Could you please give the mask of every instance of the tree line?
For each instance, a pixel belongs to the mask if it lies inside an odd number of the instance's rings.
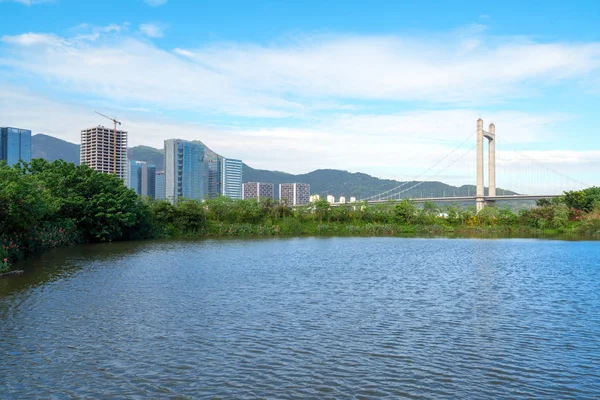
[[[443,207],[429,202],[419,206],[408,200],[390,204],[369,205],[365,203],[352,203],[332,207],[324,198],[307,206],[293,208],[271,199],[251,200],[238,200],[222,197],[200,201],[182,199],[175,203],[140,198],[116,176],[97,172],[84,165],[77,166],[60,160],[50,163],[42,159],[35,159],[29,164],[21,163],[11,167],[0,163],[0,270],[6,269],[11,261],[51,248],[86,243],[186,236],[220,236],[334,234],[390,235],[409,232],[434,233],[457,231],[502,231],[510,233],[550,229],[566,233],[572,232],[591,236],[600,235],[600,188],[591,188],[580,191],[567,192],[559,198],[539,201],[535,207],[515,212],[506,207],[488,207],[477,213],[474,207],[462,207],[454,204]]]

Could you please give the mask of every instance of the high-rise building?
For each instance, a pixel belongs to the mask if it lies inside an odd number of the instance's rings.
[[[174,202],[179,198],[202,200],[208,195],[208,163],[204,161],[205,147],[202,143],[191,142],[179,139],[170,139],[165,141],[165,189],[166,197],[169,201]]]
[[[279,184],[279,200],[284,201],[291,206],[296,206],[309,204],[310,200],[310,185],[301,183],[288,183],[284,184]]]
[[[222,169],[221,157],[216,153],[205,146],[205,151],[204,160],[208,166],[208,197],[212,199],[217,197],[221,195],[222,187],[222,181],[221,183],[222,175],[221,171]]]
[[[234,199],[242,199],[242,184],[243,164],[241,160],[231,159],[221,157],[220,162],[221,166],[220,170],[221,176],[221,195]]]
[[[274,185],[271,183],[250,182],[242,184],[242,198],[245,199],[274,199]]]
[[[29,163],[31,160],[31,131],[23,129],[8,127],[2,127],[0,130],[0,161],[4,160],[10,166],[19,162],[20,160]]]
[[[155,175],[155,199],[159,200],[163,200],[166,198],[165,191],[165,172],[163,171],[157,171]]]
[[[137,194],[142,197],[147,197],[155,198],[156,176],[156,169],[154,165],[141,161],[130,160],[129,172],[127,181],[128,187],[134,189]]]
[[[127,159],[127,145],[128,140],[126,131],[116,130],[116,137],[113,129],[102,126],[81,130],[80,164],[85,164],[98,172],[115,174],[126,183],[128,174]]]

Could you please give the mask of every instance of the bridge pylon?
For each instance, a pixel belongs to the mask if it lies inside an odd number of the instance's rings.
[[[484,138],[488,139],[488,181],[489,189],[488,196],[492,197],[496,197],[495,154],[495,126],[493,123],[489,125],[489,129],[487,132],[483,130],[483,121],[480,117],[477,121],[477,146],[476,185],[476,201],[477,211],[479,211],[491,202],[485,200],[484,175]]]

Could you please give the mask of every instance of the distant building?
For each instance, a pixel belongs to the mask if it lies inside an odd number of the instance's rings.
[[[271,183],[250,182],[242,184],[242,198],[245,199],[274,199],[274,185]]]
[[[320,200],[320,195],[318,194],[313,194],[315,195],[311,195],[309,199],[310,202],[315,202]]]
[[[173,202],[180,198],[203,200],[208,194],[209,172],[208,163],[204,161],[204,157],[206,148],[202,143],[191,142],[179,139],[170,139],[165,141],[164,149],[165,153],[165,187],[166,199]]]
[[[340,196],[339,199],[339,203],[343,204],[346,203],[346,198],[344,196]]]
[[[208,170],[208,193],[206,197],[213,198],[217,197],[221,195],[222,187],[221,179],[222,179],[221,173],[222,167],[221,157],[215,152],[205,146],[204,155],[203,159],[207,166]]]
[[[332,195],[328,195],[327,197],[327,201],[330,203],[335,203],[335,197]]]
[[[241,160],[222,158],[220,159],[221,169],[220,167],[221,178],[221,195],[235,199],[242,199],[242,192],[243,164]]]
[[[243,165],[241,160],[230,159],[219,155],[205,146],[205,150],[204,161],[207,165],[208,169],[208,198],[214,198],[218,196],[226,196],[235,199],[242,199],[242,181]]]
[[[128,187],[134,189],[137,194],[142,197],[148,197],[155,198],[156,184],[156,169],[154,165],[141,161],[130,160],[129,172],[127,181]]]
[[[80,162],[99,172],[115,174],[125,182],[127,181],[128,170],[127,155],[127,148],[128,140],[126,131],[116,130],[116,139],[114,129],[97,126],[97,127],[81,130]]]
[[[309,204],[310,198],[310,185],[301,183],[288,183],[284,184],[279,184],[279,200],[284,201],[291,206],[305,205]]]
[[[355,203],[356,201],[356,197],[350,197],[350,203]]]
[[[7,165],[11,166],[17,163],[21,160],[28,163],[31,161],[31,131],[23,129],[8,127],[0,127],[0,161],[6,161]]]
[[[165,172],[163,171],[156,171],[155,176],[155,199],[160,200],[164,200],[166,197],[165,192]]]

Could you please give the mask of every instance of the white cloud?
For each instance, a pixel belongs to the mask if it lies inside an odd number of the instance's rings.
[[[59,46],[62,44],[63,40],[54,35],[48,34],[31,33],[27,33],[15,36],[2,36],[1,40],[6,43],[25,47],[32,46],[48,45],[49,46]]]
[[[306,128],[293,127],[282,125],[266,128],[219,128],[158,118],[142,112],[121,110],[103,110],[118,117],[129,134],[130,146],[145,144],[161,149],[164,139],[175,137],[190,140],[201,140],[214,150],[226,156],[240,158],[253,167],[297,173],[302,173],[321,168],[332,168],[363,172],[384,178],[412,179],[441,159],[474,131],[477,111],[468,110],[428,111],[393,114],[389,116],[373,115],[354,116],[340,115],[325,117]],[[524,192],[533,192],[541,185],[551,183],[553,187],[539,189],[554,192],[573,187],[570,181],[549,173],[540,178],[540,166],[512,150],[516,147],[504,144],[538,140],[552,133],[556,123],[562,122],[567,117],[506,111],[495,113],[497,129],[498,186]],[[94,107],[59,103],[31,93],[26,93],[14,87],[0,85],[0,103],[7,105],[0,109],[0,119],[6,124],[26,127],[35,133],[42,132],[79,144],[81,129],[106,122],[93,113]],[[598,177],[588,172],[600,169],[600,150],[537,150],[524,153],[548,167],[592,184],[599,184]],[[474,184],[474,151],[475,137],[471,136],[459,149],[419,179],[440,180],[457,185]]]
[[[151,38],[162,38],[166,29],[166,26],[162,24],[158,23],[147,23],[145,24],[141,24],[139,27],[141,33]]]
[[[592,79],[598,76],[600,68],[600,43],[537,43],[520,39],[487,37],[482,26],[474,26],[437,39],[387,36],[324,36],[304,37],[295,41],[266,46],[253,44],[215,43],[199,49],[177,48],[170,52],[143,41],[123,35],[114,35],[104,41],[98,38],[111,32],[123,32],[119,25],[113,25],[113,30],[95,28],[92,34],[66,38],[31,33],[15,36],[4,36],[4,42],[11,45],[0,58],[0,62],[50,82],[69,83],[66,87],[101,97],[107,97],[122,102],[136,102],[175,109],[206,110],[232,114],[280,117],[314,110],[314,104],[331,102],[335,106],[354,101],[422,101],[461,105],[491,104],[536,93],[565,81]],[[144,24],[140,28],[147,36],[160,37],[163,27],[155,24]],[[35,51],[30,49],[32,45],[39,46]]]
[[[146,3],[147,4],[153,7],[156,7],[161,6],[167,3],[169,1],[167,0],[144,0]]]

